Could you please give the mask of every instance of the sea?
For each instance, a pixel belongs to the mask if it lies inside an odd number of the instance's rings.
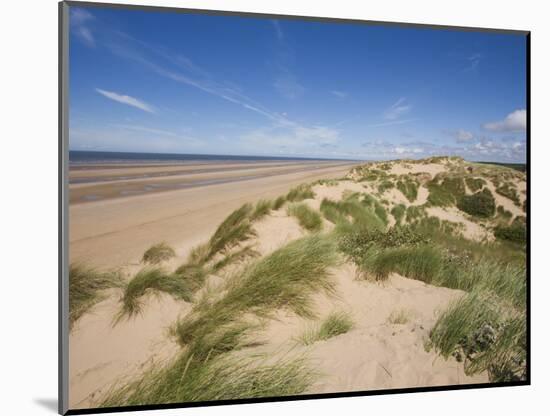
[[[343,159],[316,158],[296,157],[264,156],[219,155],[195,154],[148,153],[122,152],[88,151],[77,151],[71,150],[69,153],[69,161],[71,165],[86,164],[125,164],[123,163],[133,164],[142,162],[153,163],[176,163],[195,162],[199,161],[206,162],[225,162],[229,161],[238,162],[275,161],[344,161]]]

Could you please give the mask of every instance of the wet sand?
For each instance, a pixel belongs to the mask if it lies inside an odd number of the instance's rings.
[[[138,262],[145,250],[153,244],[164,241],[173,246],[178,253],[186,253],[193,246],[208,239],[218,225],[230,212],[246,202],[254,202],[263,198],[274,198],[287,192],[293,186],[323,178],[334,178],[343,176],[357,163],[328,161],[280,162],[254,163],[200,163],[183,166],[166,165],[160,166],[90,166],[88,170],[81,166],[71,170],[70,178],[95,178],[92,182],[70,185],[69,229],[70,262],[82,262],[99,267],[116,267]],[[161,174],[175,171],[179,173],[154,177],[135,177],[139,175]],[[208,173],[196,173],[197,169],[210,169]],[[133,176],[128,179],[120,179],[120,176]],[[89,195],[95,195],[98,200],[94,200]],[[117,175],[118,170],[119,179],[111,179]]]

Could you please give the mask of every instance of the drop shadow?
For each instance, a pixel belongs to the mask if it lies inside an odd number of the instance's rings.
[[[52,412],[57,414],[58,408],[58,402],[57,398],[35,398],[34,401],[35,403]]]

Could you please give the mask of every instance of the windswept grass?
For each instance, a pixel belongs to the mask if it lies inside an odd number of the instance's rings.
[[[100,272],[93,268],[80,264],[71,264],[69,267],[69,326],[71,330],[76,322],[95,305],[105,298],[104,290],[122,286],[122,280],[119,274],[114,272]]]
[[[356,228],[381,230],[385,229],[387,220],[387,214],[384,207],[373,198],[369,196],[362,196],[358,194],[351,194],[347,199],[337,202],[325,199],[322,201],[320,209],[325,218],[330,221],[339,226],[341,230],[349,228],[350,229]]]
[[[430,283],[439,272],[441,261],[439,252],[431,246],[422,246],[418,247],[404,247],[385,250],[377,253],[375,249],[370,255],[365,257],[362,262],[358,265],[361,272],[366,276],[372,276],[378,281],[387,279],[390,273],[394,272],[410,278]]]
[[[130,318],[141,313],[143,305],[143,297],[148,293],[157,293],[161,292],[168,293],[176,299],[182,299],[190,302],[192,293],[186,280],[178,273],[171,274],[166,272],[159,268],[146,267],[138,272],[126,285],[122,299],[122,305],[121,309],[115,318],[115,324],[125,317]]]
[[[205,260],[211,259],[215,254],[229,250],[241,242],[246,240],[255,235],[255,233],[251,226],[250,217],[253,211],[253,208],[251,204],[245,204],[236,210],[223,221],[209,241],[209,248]]]
[[[287,212],[288,214],[297,218],[300,225],[301,226],[309,231],[316,232],[321,230],[322,226],[322,219],[319,213],[315,211],[305,204],[301,203],[298,204],[294,203],[288,207]]]
[[[286,200],[290,202],[299,202],[305,199],[311,199],[315,198],[315,194],[312,189],[310,185],[302,184],[290,190],[286,196]]]
[[[188,263],[182,265],[178,267],[174,273],[174,278],[179,277],[190,292],[193,293],[202,287],[210,270],[201,265],[190,264]],[[220,261],[223,262],[227,257]],[[221,265],[224,266],[229,263]],[[219,269],[222,267],[218,267],[218,271]]]
[[[353,321],[350,315],[344,312],[333,312],[322,322],[320,326],[316,326],[306,329],[297,340],[304,345],[311,345],[316,342],[326,340],[339,335],[349,332],[353,327]]]
[[[259,201],[258,201],[253,211],[250,216],[250,220],[253,221],[258,220],[269,214],[272,208],[272,202],[268,200],[261,200]]]
[[[464,361],[466,374],[472,374],[488,371],[490,380],[494,382],[501,382],[522,380],[526,379],[526,318],[525,313],[512,310],[489,292],[476,289],[450,306],[448,310],[440,317],[430,334],[430,341],[440,352],[445,357],[452,355],[459,361]]]
[[[103,398],[97,407],[110,407],[178,403],[249,398],[276,397],[303,393],[314,380],[315,374],[309,367],[304,358],[282,359],[272,363],[223,355],[202,362],[190,354],[182,353],[174,361],[163,366],[151,365],[140,377],[130,380],[127,384],[115,386]]]
[[[164,242],[161,242],[151,247],[143,253],[142,262],[154,265],[161,263],[172,258],[176,255],[174,249]]]
[[[255,257],[260,254],[250,246],[246,246],[231,253],[227,254],[224,258],[217,262],[213,264],[212,269],[213,273],[217,272],[230,264],[245,260],[246,259]]]
[[[272,209],[275,210],[277,210],[281,208],[286,202],[286,197],[284,196],[279,196],[278,199],[277,197],[273,203]]]
[[[316,314],[313,310],[310,295],[321,290],[331,294],[334,288],[328,269],[338,262],[334,241],[327,237],[316,234],[293,242],[279,249],[250,266],[240,274],[230,280],[226,295],[211,304],[207,309],[188,315],[177,323],[173,331],[181,345],[187,345],[216,331],[239,319],[245,314],[250,313],[263,316],[268,315],[275,309],[286,307],[298,315],[307,318],[314,318]]]

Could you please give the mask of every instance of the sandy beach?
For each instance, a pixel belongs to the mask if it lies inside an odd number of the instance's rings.
[[[344,176],[357,162],[316,161],[292,162],[232,163],[193,163],[187,166],[162,165],[117,166],[92,164],[87,166],[80,165],[70,171],[70,181],[85,178],[90,182],[85,184],[71,183],[69,188],[71,204],[69,208],[70,226],[70,257],[72,262],[85,262],[101,267],[111,267],[139,261],[141,255],[152,243],[164,241],[174,246],[178,253],[183,253],[196,244],[208,238],[222,220],[233,210],[245,203],[280,196],[299,183]],[[125,195],[124,191],[139,190],[133,195]],[[91,194],[100,200],[85,199]],[[164,176],[150,177],[151,173]],[[149,188],[144,190],[144,184],[149,184]],[[146,174],[147,178],[135,179]],[[121,175],[128,179],[120,179]]]

